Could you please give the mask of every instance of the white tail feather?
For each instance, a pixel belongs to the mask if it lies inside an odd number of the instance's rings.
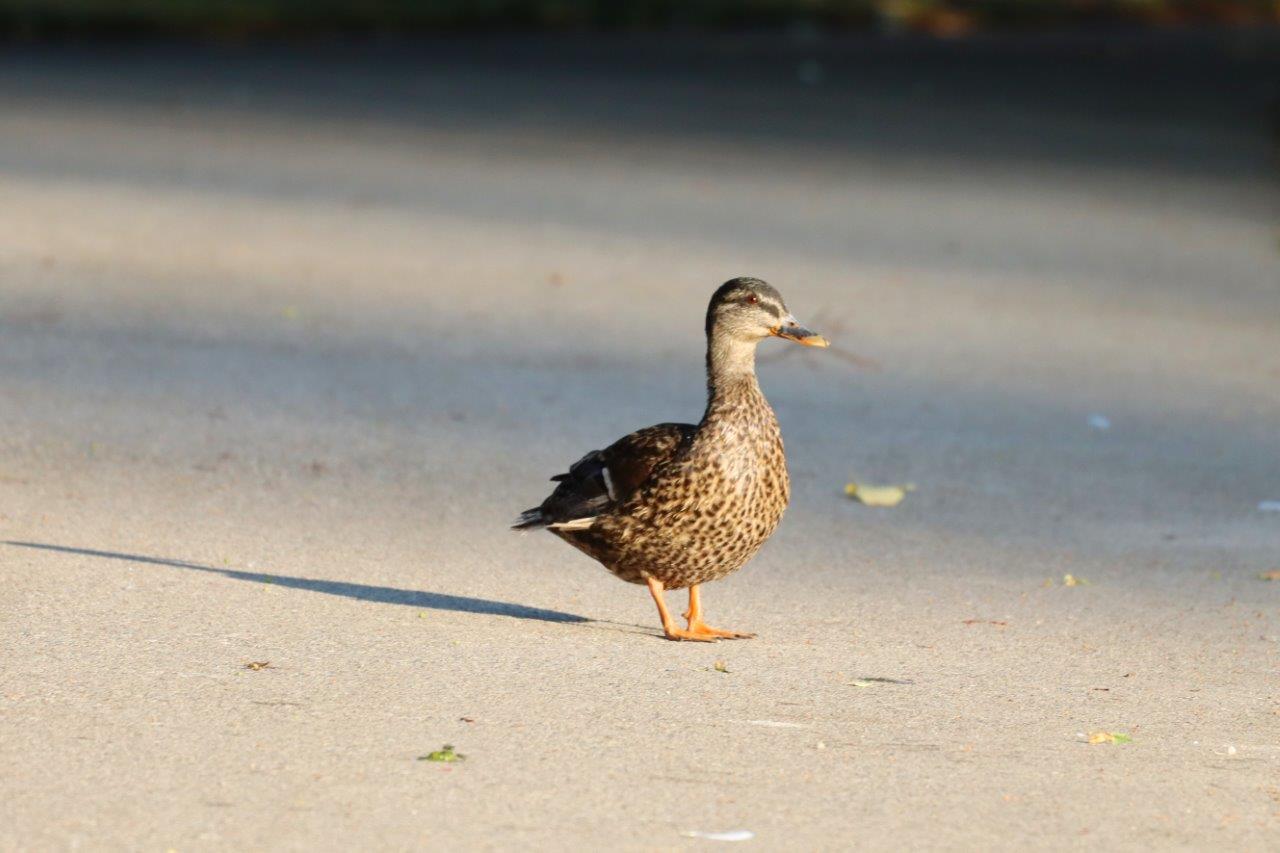
[[[550,524],[546,525],[551,529],[567,531],[584,530],[590,528],[595,522],[597,517],[593,516],[588,518],[576,519],[570,521]]]

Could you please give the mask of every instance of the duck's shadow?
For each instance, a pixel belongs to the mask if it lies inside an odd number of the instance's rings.
[[[134,554],[23,541],[4,541],[10,546],[164,566],[221,575],[228,578],[340,596],[364,601],[467,613],[491,615],[558,623],[570,623],[613,630],[623,629],[644,631],[642,626],[596,620],[575,614],[486,599],[388,587],[238,570],[205,565],[188,561]]]

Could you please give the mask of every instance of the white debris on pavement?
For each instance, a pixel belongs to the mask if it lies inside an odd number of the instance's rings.
[[[684,837],[718,841],[747,841],[754,838],[754,833],[748,830],[735,830],[715,832],[707,832],[694,830],[681,833]]]

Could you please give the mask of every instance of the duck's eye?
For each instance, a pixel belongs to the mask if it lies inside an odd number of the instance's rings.
[[[754,294],[749,294],[746,299],[747,304],[753,305],[759,303],[759,298]]]

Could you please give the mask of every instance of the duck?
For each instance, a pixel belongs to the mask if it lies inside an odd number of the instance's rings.
[[[772,336],[810,347],[828,347],[828,340],[796,321],[778,290],[759,278],[741,277],[724,282],[712,295],[705,316],[707,404],[699,423],[662,423],[632,432],[601,450],[592,450],[551,480],[558,484],[542,504],[522,512],[512,527],[519,532],[544,528],[597,561],[622,581],[646,585],[656,605],[664,636],[669,640],[709,642],[752,638],[754,634],[710,627],[704,620],[700,586],[726,577],[750,561],[778,527],[790,498],[790,484],[779,423],[758,382],[754,364],[757,345]],[[676,623],[664,601],[665,590],[688,589],[688,607],[683,628]]]

